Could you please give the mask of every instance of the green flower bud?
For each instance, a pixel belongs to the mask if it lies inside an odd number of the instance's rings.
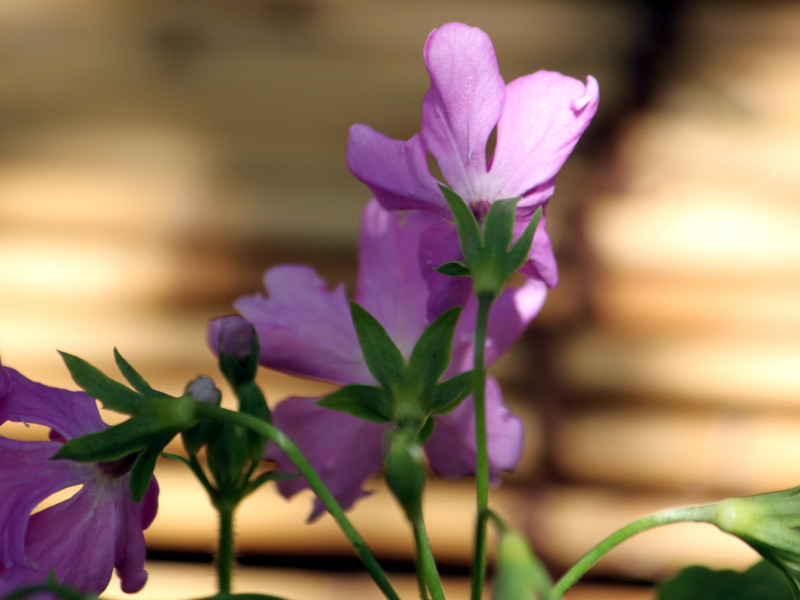
[[[747,497],[727,499],[712,506],[714,512],[710,520],[722,530],[740,538],[781,570],[787,578],[796,596],[800,598],[800,486],[789,490]]]
[[[427,475],[422,449],[416,441],[416,435],[407,430],[395,430],[390,433],[389,448],[384,460],[385,478],[390,489],[402,506],[410,521],[415,522],[419,519],[421,511],[421,500],[426,481]]]

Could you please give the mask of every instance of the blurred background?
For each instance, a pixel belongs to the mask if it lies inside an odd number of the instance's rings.
[[[600,81],[600,112],[561,174],[547,216],[563,278],[524,341],[494,369],[514,410],[527,422],[527,441],[522,465],[492,497],[497,507],[523,528],[556,574],[617,526],[657,508],[800,484],[800,89],[800,6],[796,1],[560,0],[234,0],[0,0],[0,354],[4,363],[48,384],[73,387],[55,349],[68,350],[111,372],[115,345],[155,386],[176,394],[199,372],[221,379],[203,340],[208,319],[229,312],[234,297],[261,289],[261,272],[278,262],[310,263],[332,284],[354,282],[359,215],[370,193],[346,171],[344,153],[348,127],[359,121],[395,138],[407,138],[419,129],[420,101],[429,84],[420,53],[429,30],[451,20],[478,26],[491,34],[505,81],[542,68]],[[238,526],[243,569],[237,588],[305,599],[378,598],[329,517],[306,526],[310,495],[286,502],[264,489],[244,502]],[[162,490],[160,515],[148,533],[152,562],[145,597],[183,597],[213,593],[214,517],[200,488],[179,465],[164,463],[157,472]],[[652,583],[693,562],[740,569],[756,559],[748,549],[705,525],[684,525],[646,534],[612,553],[569,598],[653,599]],[[473,507],[471,483],[432,482],[427,497],[430,533],[452,597],[466,597]],[[415,596],[410,537],[393,502],[374,481],[375,495],[360,502],[352,518],[409,598]],[[320,393],[326,386],[263,373],[268,398]]]

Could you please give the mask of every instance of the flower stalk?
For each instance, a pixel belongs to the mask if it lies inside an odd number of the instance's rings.
[[[288,437],[269,423],[251,415],[231,411],[214,405],[198,403],[196,407],[197,418],[214,420],[241,426],[266,438],[283,451],[296,467],[325,507],[333,516],[378,587],[388,600],[399,600],[399,597],[363,539],[347,518],[339,504],[306,458]]]

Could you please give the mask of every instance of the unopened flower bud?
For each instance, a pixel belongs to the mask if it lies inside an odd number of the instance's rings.
[[[212,380],[206,376],[199,376],[193,380],[186,386],[185,394],[191,397],[195,401],[219,406],[221,402],[221,393]],[[186,450],[189,454],[196,454],[202,447],[208,443],[216,424],[210,421],[201,421],[189,429],[182,432],[181,435],[184,446]]]
[[[187,385],[186,389],[186,393],[198,402],[219,406],[221,402],[221,393],[211,378],[207,376],[198,376]]]
[[[748,497],[730,498],[713,505],[714,513],[711,522],[724,531],[738,537],[748,544],[767,560],[779,568],[787,578],[796,594],[800,594],[800,582],[798,578],[800,571],[800,487],[792,489]]]
[[[212,348],[218,352],[220,369],[234,388],[243,382],[254,379],[258,364],[259,346],[257,337],[253,326],[239,315],[230,315],[210,321],[208,332],[208,340]]]
[[[233,355],[236,359],[246,359],[250,356],[253,337],[253,328],[245,319],[238,315],[230,315],[212,320],[209,324],[209,334],[210,338],[218,341],[218,352],[225,353]]]
[[[422,494],[425,486],[427,474],[425,466],[422,448],[415,440],[415,436],[401,430],[392,432],[384,463],[385,471],[385,478],[390,489],[402,506],[410,521],[414,522],[420,517]]]

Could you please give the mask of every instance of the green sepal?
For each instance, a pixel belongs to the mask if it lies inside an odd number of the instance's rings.
[[[456,225],[461,248],[467,263],[471,265],[476,258],[480,256],[483,244],[479,225],[476,218],[465,201],[452,190],[441,184],[438,185],[443,194],[452,212]]]
[[[437,385],[428,397],[428,403],[425,409],[427,414],[432,415],[449,413],[459,406],[462,401],[473,391],[474,383],[473,370],[459,374]]]
[[[243,428],[227,423],[219,423],[219,427],[212,435],[207,446],[207,459],[209,468],[217,484],[221,497],[225,498],[239,493],[238,486],[240,479],[249,457],[249,440]]]
[[[420,445],[424,445],[428,441],[432,435],[434,431],[435,425],[435,420],[432,418],[428,418],[424,423],[421,428],[419,432],[417,437],[417,441]]]
[[[780,571],[767,561],[759,561],[747,570],[742,572],[731,570],[714,570],[700,566],[693,566],[682,569],[678,574],[658,586],[657,600],[792,600],[797,597],[790,589]]]
[[[412,382],[418,389],[421,397],[425,398],[429,396],[450,363],[453,336],[461,311],[461,307],[455,307],[443,313],[426,328],[415,345],[410,357],[407,370],[407,381]]]
[[[400,351],[381,324],[368,312],[355,302],[351,302],[350,305],[353,322],[367,367],[378,382],[387,390],[393,390],[404,384],[405,362]]]
[[[537,208],[523,233],[518,239],[507,255],[507,267],[513,274],[527,262],[535,233],[543,213],[543,208]]]
[[[134,452],[142,450],[165,434],[164,421],[160,417],[139,417],[127,420],[119,424],[101,431],[69,440],[63,444],[52,458],[57,459],[68,459],[80,462],[108,462],[117,460]]]
[[[503,525],[500,529],[500,533],[496,555],[496,569],[492,597],[496,600],[545,600],[549,597],[552,586],[552,581],[548,573],[532,551],[528,541],[522,533],[516,530],[508,528]]]
[[[464,261],[458,260],[445,263],[434,270],[443,275],[454,277],[466,277],[472,275],[468,265]]]
[[[389,394],[383,389],[372,386],[357,384],[345,386],[317,401],[317,405],[348,414],[361,419],[377,423],[385,423],[391,419],[392,400]]]
[[[254,381],[250,380],[244,382],[237,387],[235,391],[239,401],[239,409],[241,413],[248,414],[264,421],[268,423],[272,423],[272,415],[262,391]],[[256,462],[262,459],[268,442],[267,438],[247,429],[246,433],[248,440],[248,454],[250,459]]]
[[[101,401],[105,408],[118,412],[132,415],[142,410],[142,396],[138,393],[104,374],[98,369],[79,357],[59,351],[73,379],[88,395]]]
[[[129,383],[136,391],[145,396],[170,398],[172,396],[154,389],[150,385],[128,362],[119,352],[115,347],[114,352],[115,361],[121,373]]]
[[[521,198],[515,198],[498,200],[491,204],[483,226],[483,247],[501,257],[507,253],[512,239],[516,205]]]
[[[150,485],[158,458],[160,457],[161,453],[173,437],[173,433],[167,433],[153,439],[151,443],[137,456],[132,468],[129,483],[129,488],[133,502],[140,502],[144,497]]]

